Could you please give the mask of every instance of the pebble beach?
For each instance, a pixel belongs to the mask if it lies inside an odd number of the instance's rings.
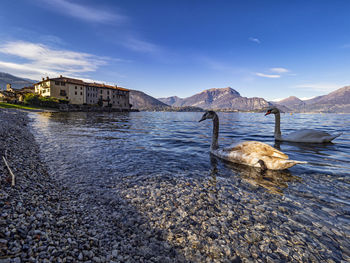
[[[91,186],[63,183],[50,176],[48,167],[40,160],[40,149],[31,131],[27,114],[21,111],[0,109],[0,154],[5,157],[15,176],[15,185],[11,187],[11,178],[8,169],[2,160],[0,167],[0,263],[11,262],[262,262],[350,262],[350,226],[322,224],[310,216],[301,203],[267,191],[261,194],[261,199],[241,189],[240,185],[230,185],[226,179],[215,177],[215,169],[211,175],[198,178],[186,176],[186,172],[173,176],[162,174],[126,176],[110,183],[106,181],[104,187],[95,188]],[[271,195],[276,196],[274,203],[274,208],[267,206],[264,201],[271,199]],[[291,177],[285,180],[295,180]]]

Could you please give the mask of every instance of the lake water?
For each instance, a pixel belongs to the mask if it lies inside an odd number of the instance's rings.
[[[48,113],[30,114],[33,129],[37,140],[41,147],[43,161],[47,163],[53,176],[63,184],[74,185],[82,191],[99,192],[116,191],[109,187],[125,180],[133,180],[142,189],[155,175],[165,182],[170,178],[202,182],[214,178],[221,192],[221,196],[240,194],[240,199],[229,199],[229,206],[237,206],[239,202],[248,202],[246,209],[254,213],[254,204],[265,207],[261,213],[268,213],[290,221],[289,231],[296,232],[295,226],[300,232],[307,233],[306,237],[300,234],[305,246],[311,246],[316,260],[330,259],[337,261],[350,259],[350,115],[346,114],[282,114],[281,119],[282,134],[303,128],[318,129],[333,133],[344,133],[329,144],[300,144],[284,142],[276,145],[273,137],[274,125],[274,117],[256,113],[219,113],[220,121],[219,145],[226,146],[241,140],[258,140],[278,148],[294,160],[307,161],[307,164],[297,165],[285,171],[268,171],[263,177],[256,169],[227,163],[210,156],[209,151],[212,129],[211,119],[198,123],[203,113],[136,112],[134,113]],[[278,253],[280,258],[298,260],[298,256],[293,256],[296,250],[291,244],[288,251]],[[250,245],[247,256],[240,252],[241,257],[253,258]],[[279,231],[278,224],[271,222],[264,222]],[[300,261],[308,257],[300,255]],[[246,213],[243,206],[241,213]],[[244,196],[251,201],[243,200]],[[273,259],[273,248],[270,255]]]

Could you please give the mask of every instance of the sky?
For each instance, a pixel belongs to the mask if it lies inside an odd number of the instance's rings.
[[[326,94],[337,89],[350,84],[350,20],[348,15],[350,11],[350,1],[330,0],[296,0],[292,1],[282,0],[233,0],[229,1],[219,0],[126,0],[0,0],[0,72],[5,72],[21,77],[37,80],[47,76],[51,77],[64,76],[105,83],[142,91],[156,98],[174,96],[184,98],[200,92],[206,89],[232,87],[245,97],[262,97],[269,100],[274,100],[294,96],[304,99]]]

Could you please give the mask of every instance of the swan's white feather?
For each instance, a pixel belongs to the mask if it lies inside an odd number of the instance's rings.
[[[282,141],[296,142],[315,143],[323,143],[330,142],[337,137],[341,135],[341,132],[340,134],[332,135],[326,132],[322,131],[315,130],[309,129],[303,129],[291,133],[287,135],[283,135],[280,139]]]
[[[246,142],[237,143],[225,148],[213,150],[211,152],[218,157],[226,160],[232,162],[239,163],[255,167],[261,167],[259,160],[263,161],[268,169],[275,170],[287,169],[299,163],[306,163],[298,161],[289,160],[287,155],[276,149],[267,144],[261,142],[255,141],[244,141]]]

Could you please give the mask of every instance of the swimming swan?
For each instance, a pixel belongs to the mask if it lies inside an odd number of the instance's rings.
[[[296,161],[288,159],[288,156],[280,151],[264,143],[256,141],[247,141],[235,144],[225,148],[219,148],[218,142],[219,128],[219,119],[217,114],[213,111],[207,111],[202,117],[199,121],[200,122],[207,119],[213,119],[213,130],[211,148],[211,153],[216,156],[225,160],[236,163],[244,164],[249,166],[258,167],[263,169],[280,170],[286,169],[295,165],[299,163],[305,163],[307,162]]]
[[[281,135],[280,124],[280,112],[278,108],[275,107],[270,109],[266,112],[265,116],[271,114],[271,113],[275,115],[275,130],[274,134],[275,140],[280,141],[296,142],[311,143],[325,143],[330,142],[337,137],[341,135],[342,134],[330,135],[329,133],[321,131],[309,129],[304,129],[298,130],[287,135]]]

